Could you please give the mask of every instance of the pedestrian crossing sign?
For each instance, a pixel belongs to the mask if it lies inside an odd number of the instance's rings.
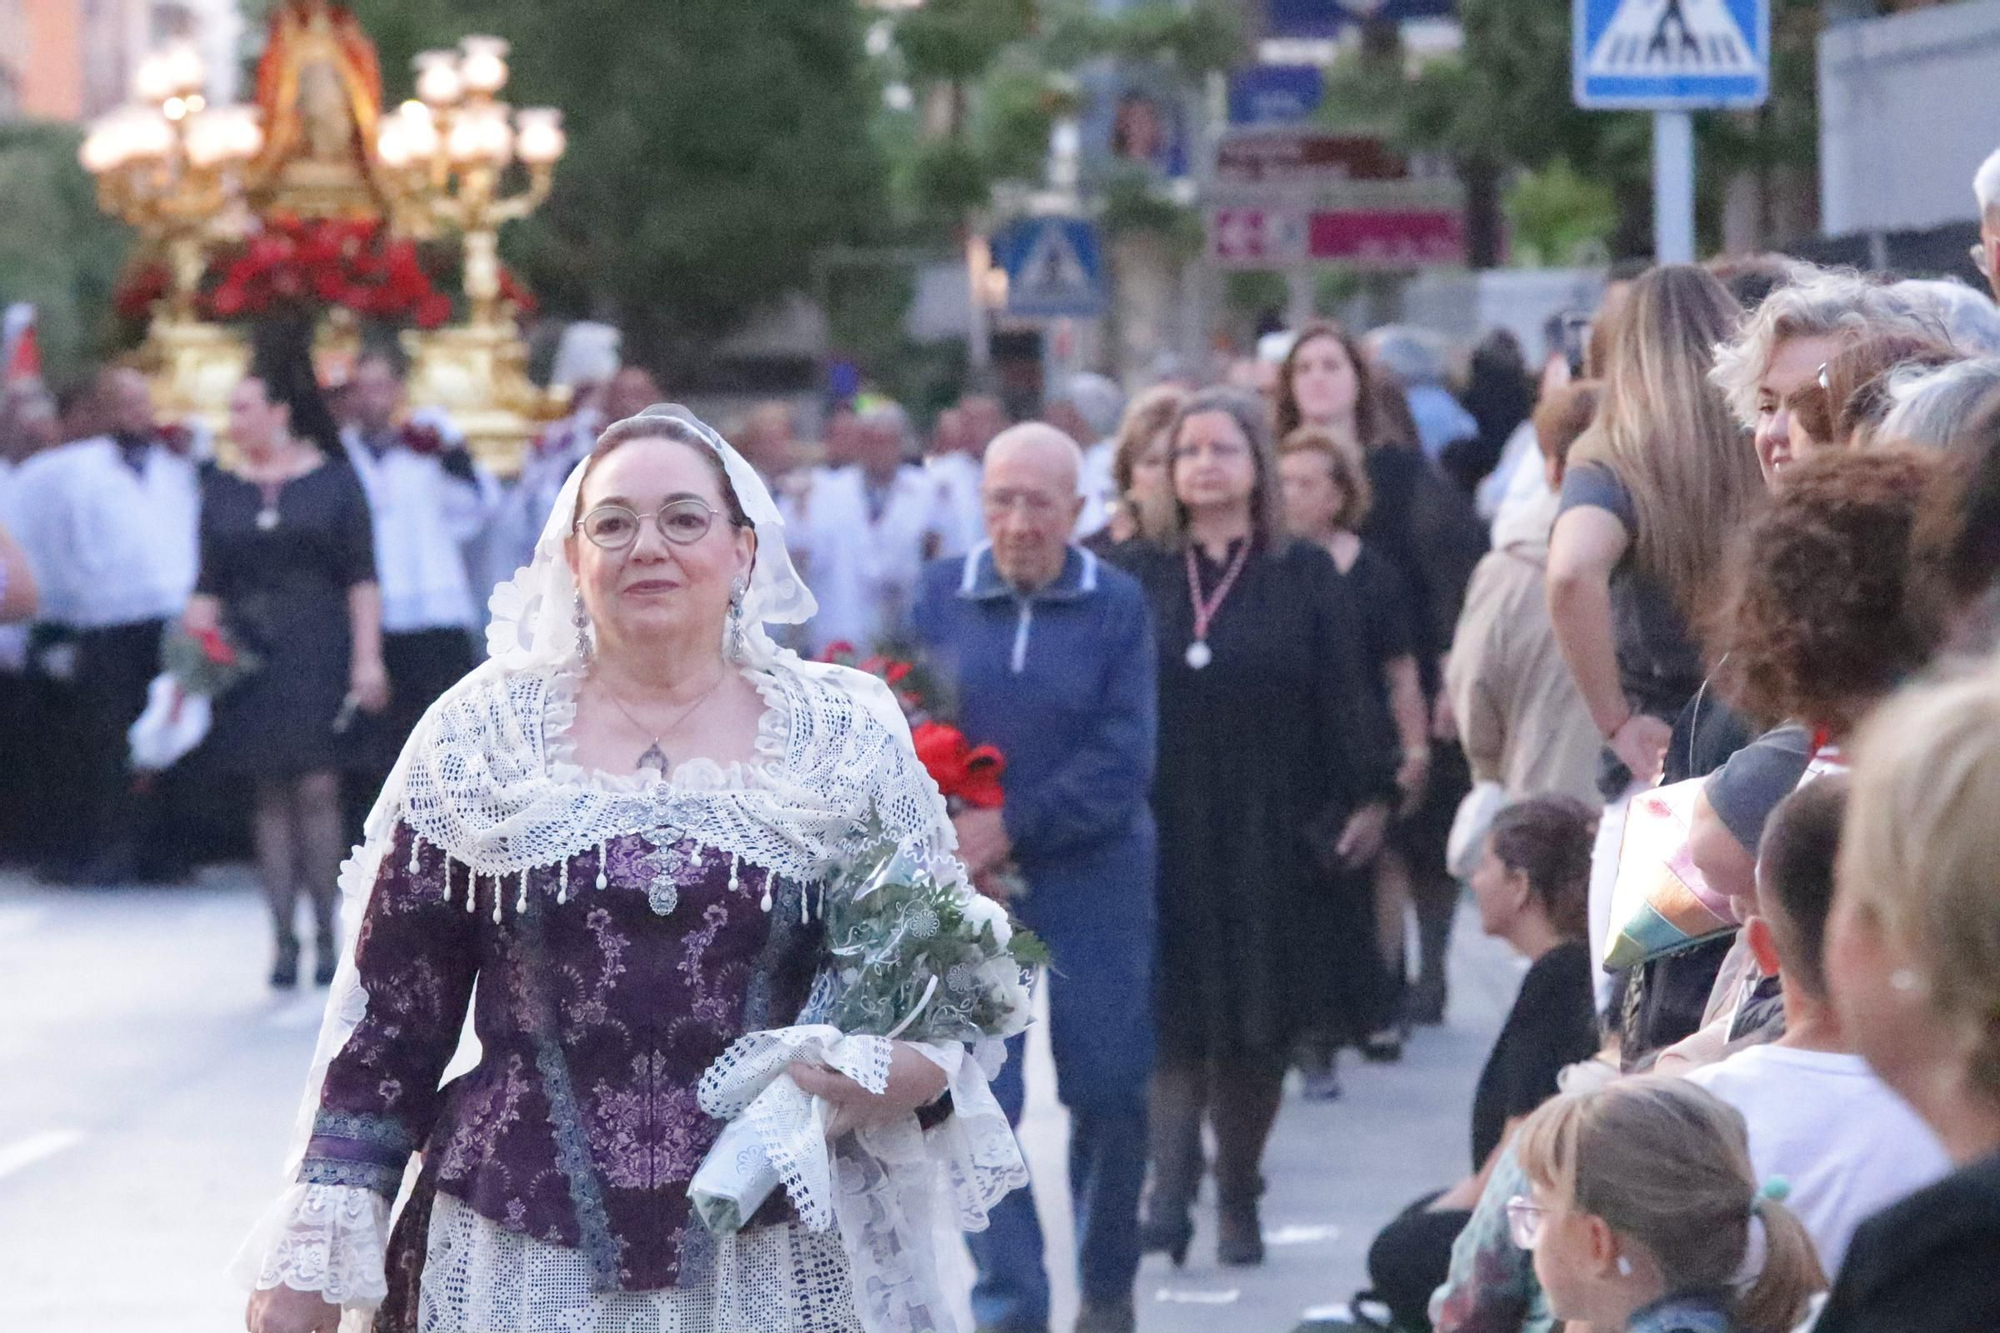
[[[1007,309],[1010,314],[1027,317],[1092,317],[1102,313],[1106,302],[1097,234],[1090,222],[1066,217],[1032,217],[1013,222],[993,238],[993,253],[1008,275]]]
[[[1770,0],[1575,0],[1573,15],[1573,76],[1575,103],[1586,109],[1686,110],[1758,107],[1768,98],[1770,37]]]

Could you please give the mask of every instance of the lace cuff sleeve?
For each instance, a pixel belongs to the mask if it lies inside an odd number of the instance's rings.
[[[320,1293],[326,1301],[345,1307],[372,1310],[386,1298],[385,1258],[389,1237],[391,1201],[373,1190],[363,1187],[301,1183],[290,1188],[272,1205],[243,1244],[231,1264],[230,1273],[245,1290],[265,1290],[284,1285],[300,1291]]]
[[[996,1071],[983,1066],[989,1045],[996,1060],[1006,1059],[1005,1044],[981,1042],[975,1053],[959,1043],[915,1043],[914,1048],[945,1071],[951,1113],[923,1131],[928,1156],[941,1173],[948,1196],[956,1213],[956,1227],[964,1232],[985,1230],[991,1209],[1012,1190],[1028,1186],[1028,1173],[1010,1122],[988,1085]]]

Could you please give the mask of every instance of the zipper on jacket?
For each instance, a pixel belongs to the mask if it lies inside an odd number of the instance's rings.
[[[1019,614],[1012,652],[1011,667],[1013,674],[1019,675],[1024,671],[1033,615],[1033,604],[1031,600],[1024,599],[1019,602]]]

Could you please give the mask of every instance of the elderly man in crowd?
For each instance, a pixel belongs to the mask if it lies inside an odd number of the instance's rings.
[[[907,415],[894,402],[878,401],[862,408],[850,421],[838,418],[829,423],[828,465],[814,470],[788,495],[789,548],[818,600],[819,612],[806,627],[808,646],[815,654],[840,641],[866,651],[906,635],[914,593],[925,560],[965,548],[944,487],[926,469],[909,461],[912,437]]]
[[[181,436],[159,429],[147,380],[134,369],[104,371],[92,388],[93,411],[106,433],[36,453],[16,471],[12,504],[19,538],[42,596],[34,663],[70,707],[45,771],[58,808],[45,812],[67,835],[49,875],[59,881],[102,885],[132,878],[172,879],[189,869],[174,822],[161,814],[170,783],[147,799],[133,796],[126,731],[144,710],[167,625],[179,617],[196,580],[199,484]]]
[[[1145,1164],[1145,1085],[1152,1061],[1150,998],[1154,927],[1155,835],[1147,798],[1155,761],[1155,654],[1145,601],[1136,581],[1069,543],[1079,510],[1080,450],[1070,438],[1046,424],[1028,423],[1002,432],[988,451],[981,495],[988,541],[960,560],[934,562],[925,571],[915,613],[918,636],[960,701],[960,724],[971,743],[995,745],[1006,755],[1003,807],[957,815],[960,854],[986,891],[1003,894],[1006,881],[1026,883],[1013,909],[1048,942],[1055,961],[1049,977],[1050,1029],[1061,1097],[1071,1112],[1070,1182],[1077,1229],[1083,1333],[1131,1330],[1138,1259],[1137,1211]],[[999,1205],[988,1232],[969,1238],[980,1273],[972,1304],[981,1330],[1043,1330],[1049,1323],[1049,1291],[1033,1198],[1020,1190]],[[1020,1038],[994,1090],[1016,1120],[1023,1104]]]

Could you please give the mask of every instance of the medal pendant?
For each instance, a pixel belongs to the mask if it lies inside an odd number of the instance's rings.
[[[1189,645],[1185,655],[1185,660],[1190,668],[1199,671],[1209,666],[1213,660],[1213,652],[1204,640],[1196,640]]]
[[[258,511],[255,521],[256,527],[261,531],[269,532],[279,526],[280,518],[279,511],[273,506],[267,506]]]
[[[656,742],[647,748],[638,759],[637,766],[641,770],[650,768],[656,771],[660,776],[665,777],[669,769],[669,761],[667,756]]]

